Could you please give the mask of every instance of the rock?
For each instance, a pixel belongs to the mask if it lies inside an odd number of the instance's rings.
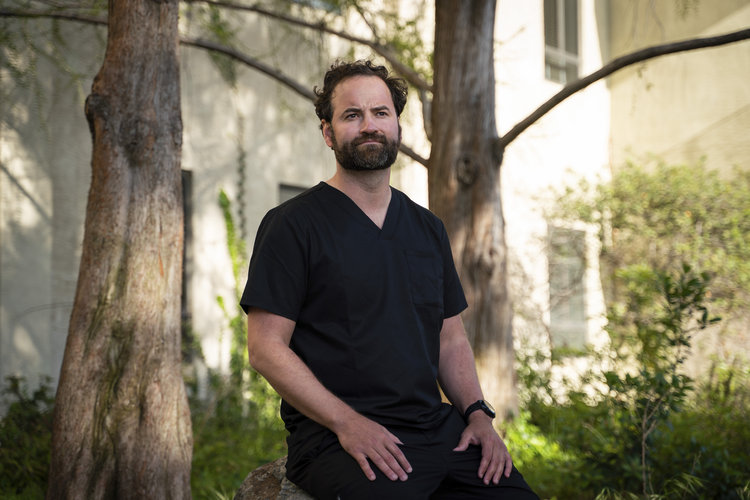
[[[285,477],[286,471],[286,456],[264,465],[249,473],[234,496],[234,500],[314,500],[314,498],[299,488]]]

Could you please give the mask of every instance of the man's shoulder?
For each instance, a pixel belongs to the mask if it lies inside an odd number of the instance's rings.
[[[264,218],[268,222],[279,219],[292,220],[307,219],[310,215],[315,213],[320,205],[321,198],[325,196],[324,182],[314,186],[268,210]]]
[[[314,186],[307,189],[293,197],[287,200],[270,210],[269,212],[293,212],[310,208],[311,204],[315,204],[320,198],[325,196],[325,183],[321,182]]]
[[[399,197],[402,201],[403,206],[406,212],[409,216],[414,217],[428,224],[434,228],[441,231],[443,230],[443,223],[440,218],[427,208],[415,202],[407,195],[403,192],[395,188],[392,188],[395,195]]]

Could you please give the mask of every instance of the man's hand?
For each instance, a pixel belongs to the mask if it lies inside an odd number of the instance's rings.
[[[361,415],[356,414],[339,425],[335,430],[342,448],[355,459],[368,479],[375,480],[376,476],[369,463],[368,459],[374,463],[387,477],[393,481],[399,480],[404,481],[408,478],[407,474],[412,472],[412,467],[398,446],[402,442],[384,427]]]
[[[475,411],[470,415],[468,424],[462,435],[458,445],[453,451],[465,451],[469,445],[477,445],[481,446],[482,457],[478,471],[478,476],[488,485],[491,480],[494,484],[498,483],[502,474],[509,478],[512,468],[512,460],[505,444],[492,426],[492,420],[481,411]]]

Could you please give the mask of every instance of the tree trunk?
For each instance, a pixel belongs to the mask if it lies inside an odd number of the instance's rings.
[[[429,206],[444,222],[451,241],[457,267],[469,304],[463,318],[475,355],[485,397],[494,404],[502,419],[517,411],[517,400],[512,332],[512,310],[507,288],[507,252],[500,194],[500,173],[501,153],[493,148],[497,138],[495,116],[495,86],[493,48],[494,23],[496,2],[492,0],[463,1],[459,0],[437,0],[434,66],[434,97],[432,113],[432,149],[429,164]]]
[[[180,311],[183,223],[180,160],[182,130],[177,52],[178,0],[110,0],[108,43],[104,61],[85,106],[93,138],[92,174],[78,282],[56,400],[50,470],[47,498],[132,499],[190,498],[190,470],[192,446],[190,415],[181,374]]]

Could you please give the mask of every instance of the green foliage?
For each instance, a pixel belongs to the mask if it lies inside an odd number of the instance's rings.
[[[575,448],[566,446],[563,442],[552,439],[538,426],[531,422],[532,415],[528,412],[523,412],[507,425],[505,439],[514,462],[527,481],[542,498],[556,497],[561,499],[574,498],[581,498],[580,481],[582,475],[586,473],[584,458]]]
[[[49,379],[44,379],[36,390],[30,396],[23,378],[17,377],[6,377],[6,385],[2,390],[5,401],[11,400],[6,413],[0,422],[0,497],[7,499],[43,498],[46,487],[49,461],[54,397],[52,396]]]
[[[595,224],[599,227],[602,246],[602,270],[608,283],[608,299],[616,299],[620,294],[612,275],[619,270],[636,264],[666,271],[678,271],[682,262],[710,273],[712,277],[711,299],[715,310],[728,321],[731,313],[750,310],[750,181],[750,171],[737,170],[725,178],[699,164],[673,166],[659,164],[650,169],[630,164],[616,171],[611,181],[596,186],[583,182],[561,194],[553,217],[578,220]]]
[[[568,385],[567,399],[559,395],[555,400],[546,402],[537,399],[526,404],[527,411],[508,426],[507,440],[515,461],[528,481],[543,498],[576,499],[611,498],[647,498],[734,499],[747,498],[750,481],[750,465],[747,451],[750,447],[750,430],[746,424],[750,406],[750,368],[724,367],[721,376],[714,376],[715,383],[703,382],[688,394],[682,405],[663,418],[648,437],[648,468],[649,494],[643,495],[640,443],[642,439],[637,411],[641,402],[634,397],[627,406],[607,393],[598,393],[598,401]],[[728,393],[725,384],[730,378],[733,382]]]
[[[651,481],[648,475],[651,465],[648,453],[656,430],[669,418],[670,414],[681,409],[692,386],[692,379],[679,370],[686,358],[693,330],[704,328],[718,319],[709,317],[707,308],[704,304],[708,282],[708,275],[695,273],[686,264],[676,278],[664,272],[652,271],[640,266],[633,273],[629,268],[619,273],[626,289],[625,312],[615,311],[609,315],[607,330],[611,338],[616,362],[615,368],[602,373],[608,390],[608,401],[613,407],[610,415],[616,425],[609,429],[611,437],[616,437],[625,448],[611,450],[616,454],[623,453],[631,459],[630,477],[639,472],[644,494],[651,493]],[[637,450],[640,454],[640,460],[633,459]]]
[[[682,369],[696,333],[719,320],[708,313],[708,308],[728,316],[748,306],[748,276],[750,175],[739,172],[729,181],[699,167],[669,167],[662,165],[650,172],[632,165],[616,173],[611,183],[593,187],[584,183],[560,197],[556,218],[581,220],[599,225],[602,244],[602,279],[607,291],[608,346],[587,352],[591,367],[575,382],[558,377],[566,359],[534,353],[524,356],[519,372],[527,413],[525,421],[517,425],[545,436],[547,456],[524,449],[517,457],[528,462],[524,472],[542,496],[564,498],[628,499],[633,498],[746,498],[750,479],[749,436],[746,422],[750,407],[750,371],[742,360],[729,367],[721,364],[697,383]]]

